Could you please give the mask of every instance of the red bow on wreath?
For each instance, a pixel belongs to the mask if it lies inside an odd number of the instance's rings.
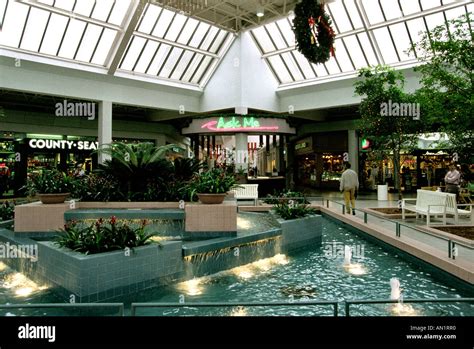
[[[316,23],[315,19],[311,16],[308,20],[309,25],[311,29],[311,44],[318,44],[318,37],[316,29]],[[319,16],[318,21],[319,23],[320,18]]]

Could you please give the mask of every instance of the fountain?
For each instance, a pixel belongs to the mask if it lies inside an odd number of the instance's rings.
[[[346,245],[345,244],[344,251],[344,266],[349,266],[351,265],[352,251],[351,247]]]
[[[398,278],[391,278],[390,281],[391,290],[390,299],[393,300],[397,300],[398,302],[392,306],[392,312],[397,315],[402,316],[412,316],[417,315],[417,311],[409,304],[403,304],[403,296],[402,291],[404,290],[400,288],[400,282]]]
[[[391,292],[390,299],[393,300],[399,300],[401,295],[400,282],[398,278],[391,278],[390,281]]]
[[[358,263],[353,263],[351,262],[352,256],[352,247],[347,245],[345,245],[344,250],[344,261],[343,266],[347,271],[349,273],[353,275],[363,275],[367,273],[366,269],[360,264]]]

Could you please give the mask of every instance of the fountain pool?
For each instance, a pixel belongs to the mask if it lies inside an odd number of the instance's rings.
[[[357,299],[390,299],[392,291],[390,281],[393,277],[399,280],[405,299],[418,298],[430,299],[443,298],[472,297],[474,293],[471,289],[458,288],[440,274],[435,274],[423,267],[407,261],[397,254],[388,251],[328,219],[323,219],[323,242],[321,246],[307,248],[289,256],[279,254],[273,257],[211,275],[163,287],[143,291],[117,300],[125,303],[129,311],[131,302],[157,302],[186,303],[186,308],[147,308],[138,310],[137,315],[170,316],[188,316],[199,315],[228,316],[235,315],[239,316],[332,315],[332,308],[327,306],[298,306],[299,301],[323,300],[338,301]],[[357,306],[351,307],[351,315],[370,316],[418,315],[425,316],[474,316],[474,304],[459,303],[429,304],[413,304],[408,311],[400,311],[400,306],[395,304],[384,304]],[[15,271],[0,265],[0,303],[37,303],[68,302],[64,298],[59,298],[52,289],[45,289],[38,285],[27,284]],[[291,306],[196,308],[191,304],[203,302],[287,302]],[[52,310],[35,310],[35,315],[73,315],[64,311]],[[32,314],[32,310],[10,310],[1,310],[0,315]],[[346,246],[351,246],[352,250],[350,259]]]

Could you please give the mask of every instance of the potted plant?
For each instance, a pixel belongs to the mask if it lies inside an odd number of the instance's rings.
[[[74,183],[74,179],[70,177],[66,176],[66,174],[57,170],[44,170],[39,174],[34,174],[29,177],[27,183],[27,190],[29,195],[32,196],[38,195],[43,204],[52,204],[63,203],[73,189]]]
[[[191,198],[196,194],[201,202],[205,204],[218,204],[222,203],[228,191],[234,187],[236,183],[235,175],[229,173],[222,169],[218,168],[214,168],[214,169],[203,172],[195,176],[191,184]]]

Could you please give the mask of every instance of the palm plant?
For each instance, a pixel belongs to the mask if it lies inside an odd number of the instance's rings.
[[[147,190],[148,185],[160,178],[169,178],[173,173],[173,163],[168,158],[169,155],[177,153],[176,149],[181,149],[174,144],[158,147],[151,143],[126,144],[124,143],[113,143],[115,144],[103,146],[99,151],[103,154],[110,155],[111,159],[99,166],[98,172],[103,175],[109,176],[115,178],[120,184],[120,191],[126,194],[128,200],[133,200],[144,195]]]

